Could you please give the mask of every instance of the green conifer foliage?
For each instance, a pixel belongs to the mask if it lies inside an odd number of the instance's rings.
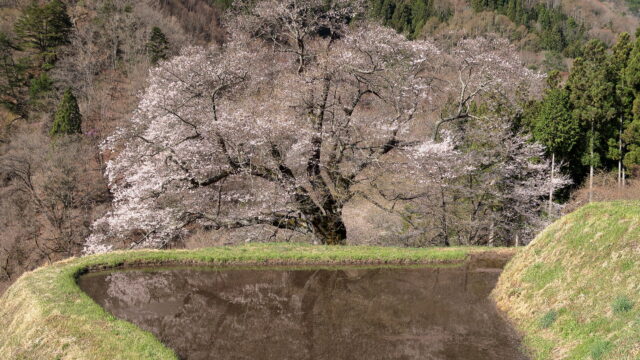
[[[65,91],[65,92],[55,114],[53,126],[50,131],[51,136],[67,134],[81,134],[81,123],[82,119],[77,102],[77,101],[70,88]]]
[[[584,52],[585,56],[576,60],[567,84],[573,109],[573,115],[580,123],[585,133],[586,149],[582,157],[582,163],[589,168],[589,200],[592,201],[593,191],[593,180],[594,170],[603,165],[603,152],[605,156],[609,146],[608,141],[616,115],[616,98],[614,78],[610,67],[606,66],[607,56],[605,44],[598,40],[591,40],[585,45]]]
[[[617,162],[618,172],[618,184],[622,186],[623,178],[623,159],[627,149],[627,144],[624,140],[623,134],[633,117],[632,112],[634,97],[632,89],[628,86],[625,80],[625,70],[628,64],[633,46],[629,33],[621,33],[618,37],[616,44],[613,47],[607,63],[611,73],[611,80],[614,84],[615,88],[615,100],[616,114],[614,123],[611,126],[610,137],[608,140],[608,147],[607,158]]]
[[[34,48],[41,57],[42,62],[52,64],[55,60],[55,48],[68,43],[72,25],[71,20],[68,15],[66,5],[59,0],[52,0],[42,6],[35,2],[28,6],[15,24],[15,31],[25,48]]]
[[[147,44],[147,51],[149,55],[152,64],[157,64],[161,60],[163,60],[167,58],[169,47],[169,43],[164,34],[159,27],[153,27],[151,33],[149,40]]]
[[[488,11],[495,11],[506,16],[518,25],[523,25],[533,32],[537,34],[539,38],[539,45],[542,49],[551,51],[562,52],[565,56],[572,57],[579,55],[579,48],[583,45],[587,29],[582,25],[578,24],[573,18],[564,14],[560,8],[549,6],[543,3],[533,4],[529,1],[525,0],[468,0],[472,7],[477,12]]]
[[[559,87],[559,73],[555,71],[549,74],[549,88],[546,92],[544,98],[539,106],[538,112],[532,127],[532,132],[535,140],[544,145],[550,154],[554,154],[565,160],[571,155],[580,135],[580,127],[577,119],[572,116],[571,110],[571,106],[568,92],[565,88]]]
[[[8,110],[19,116],[27,118],[28,87],[27,66],[21,62],[15,60],[13,53],[19,49],[9,37],[3,33],[0,33],[0,104]]]
[[[413,39],[419,36],[423,27],[430,18],[434,18],[440,21],[444,21],[452,15],[451,10],[446,7],[439,9],[435,6],[436,2],[432,0],[370,0],[370,12],[371,16],[381,19],[382,23],[393,28],[397,31],[405,34],[408,38]]]
[[[565,87],[560,86],[561,78],[556,71],[549,76],[549,87],[542,100],[531,103],[523,117],[534,139],[547,147],[549,155],[558,157],[568,168],[576,184],[581,182],[588,168],[590,184],[594,168],[602,168],[608,171],[618,171],[618,186],[624,186],[629,167],[635,175],[640,167],[640,44],[639,31],[634,42],[628,33],[621,33],[609,52],[603,42],[596,40],[589,41],[580,52],[585,55],[575,60]]]
[[[53,89],[53,81],[45,71],[38,76],[30,80],[29,94],[32,101],[37,101],[39,97]]]
[[[623,71],[622,80],[625,86],[631,94],[629,97],[633,99],[631,110],[631,115],[632,119],[625,126],[622,138],[627,145],[627,151],[623,156],[624,165],[630,167],[635,167],[640,165],[640,38],[637,38],[629,54],[626,68]]]

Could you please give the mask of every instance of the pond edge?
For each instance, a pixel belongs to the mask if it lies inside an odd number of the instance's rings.
[[[76,278],[90,271],[100,271],[135,266],[179,265],[198,266],[290,266],[294,265],[313,266],[368,265],[429,265],[464,264],[472,255],[487,252],[512,253],[513,249],[465,247],[439,248],[408,248],[353,246],[340,246],[336,247],[281,243],[266,243],[192,250],[146,250],[122,251],[69,259],[39,268],[20,277],[0,298],[0,358],[53,359],[176,359],[176,355],[149,333],[132,324],[114,317],[97,304],[77,286]]]

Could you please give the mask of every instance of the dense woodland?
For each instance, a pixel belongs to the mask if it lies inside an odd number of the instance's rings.
[[[516,26],[523,26],[529,31],[535,33],[538,37],[537,41],[528,46],[534,50],[548,50],[564,54],[569,57],[574,57],[578,56],[586,36],[586,30],[584,24],[579,24],[576,20],[562,12],[560,8],[550,7],[545,3],[539,3],[532,6],[529,1],[521,0],[472,0],[468,3],[475,12],[494,11],[499,14],[507,16]],[[451,7],[434,1],[422,0],[405,1],[401,0],[373,0],[371,7],[371,14],[381,19],[385,25],[389,26],[405,34],[410,38],[415,38],[421,35],[425,25],[430,19],[441,22],[446,22],[453,14]],[[522,33],[514,36],[522,36]]]
[[[593,38],[588,20],[575,18],[561,6],[523,1],[470,1],[463,6],[422,0],[242,1],[162,0],[15,1],[4,1],[0,8],[0,98],[2,123],[0,141],[0,282],[10,282],[27,269],[70,256],[120,248],[200,246],[243,241],[311,241],[327,244],[361,243],[410,246],[447,245],[523,245],[558,215],[581,201],[599,198],[598,187],[611,179],[626,196],[633,196],[640,158],[640,44],[633,34],[621,33],[613,43]],[[460,20],[470,16],[481,24],[471,30]],[[555,70],[546,75],[536,69]],[[541,56],[518,57],[533,52]]]
[[[524,123],[530,130],[534,139],[544,145],[551,156],[566,164],[568,173],[577,181],[581,180],[588,166],[590,183],[594,169],[601,168],[616,171],[618,185],[622,186],[627,177],[628,169],[635,172],[640,164],[640,98],[638,98],[640,69],[640,41],[632,41],[629,34],[623,32],[612,49],[608,51],[603,43],[594,39],[585,44],[583,57],[577,58],[567,80],[562,84],[559,72],[550,73],[547,80],[548,87],[542,99],[533,103],[524,116]]]

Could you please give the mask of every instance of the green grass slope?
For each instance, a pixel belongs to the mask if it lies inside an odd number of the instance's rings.
[[[506,267],[493,294],[499,306],[514,322],[524,335],[525,345],[532,351],[532,359],[591,359],[640,360],[640,202],[612,202],[590,204],[560,219],[546,229],[525,249],[517,253]]]
[[[396,264],[419,263],[462,263],[470,253],[483,250],[467,248],[430,248],[416,249],[381,247],[348,246],[338,247],[287,244],[279,243],[213,248],[190,251],[182,250],[155,251],[151,250],[118,252],[101,255],[70,259],[37,269],[25,274],[0,297],[0,359],[110,359],[175,359],[175,354],[164,346],[151,334],[130,323],[114,318],[79,289],[75,281],[79,275],[89,270],[131,265],[165,265],[176,264],[211,265],[274,264],[287,265],[326,264]]]

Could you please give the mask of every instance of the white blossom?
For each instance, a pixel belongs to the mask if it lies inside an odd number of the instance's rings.
[[[415,127],[425,122],[425,115],[462,93],[478,95],[501,86],[512,87],[533,77],[504,52],[482,50],[490,45],[496,48],[505,44],[488,44],[486,39],[466,40],[451,51],[441,51],[431,40],[409,41],[392,30],[367,22],[359,22],[346,26],[345,19],[361,11],[336,0],[325,17],[318,18],[312,10],[325,1],[260,2],[252,11],[242,12],[230,20],[232,38],[223,46],[207,48],[186,47],[181,54],[163,63],[149,73],[149,83],[128,125],[118,130],[103,143],[103,150],[114,152],[105,172],[114,198],[112,210],[94,224],[94,233],[87,241],[85,253],[110,251],[110,239],[125,239],[136,233],[132,247],[163,247],[181,235],[193,224],[215,229],[263,224],[311,234],[324,243],[343,243],[347,233],[341,218],[342,206],[358,194],[355,187],[363,182],[372,166],[386,166],[385,158],[393,152],[405,153],[414,174],[432,171],[431,161],[448,161],[458,155],[452,138],[427,141],[416,137]],[[461,82],[444,80],[442,74],[459,72],[464,66],[475,71]],[[327,27],[337,35],[317,36],[318,29]],[[456,176],[442,173],[443,178]]]

